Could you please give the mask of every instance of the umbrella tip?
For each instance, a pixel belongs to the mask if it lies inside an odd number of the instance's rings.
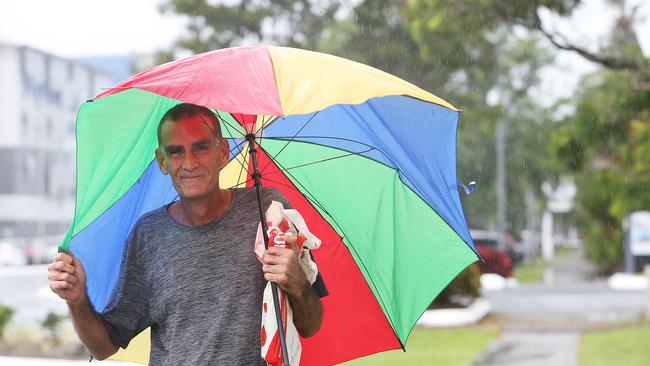
[[[475,181],[471,181],[468,185],[463,184],[462,182],[458,182],[457,185],[457,187],[462,188],[465,194],[468,195],[472,194],[475,190],[476,183]]]

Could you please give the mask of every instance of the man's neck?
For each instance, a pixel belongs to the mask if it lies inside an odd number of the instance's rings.
[[[232,199],[232,191],[218,189],[213,196],[194,200],[182,199],[169,207],[169,212],[176,221],[182,224],[194,227],[204,225],[220,217],[227,209]]]

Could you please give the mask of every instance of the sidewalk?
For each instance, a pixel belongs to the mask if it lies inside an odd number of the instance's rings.
[[[605,280],[596,277],[596,268],[584,258],[582,250],[579,249],[557,256],[546,271],[544,283],[521,284],[516,288],[490,292],[487,297],[493,303],[494,315],[492,319],[502,331],[501,336],[475,361],[474,366],[573,366],[577,365],[578,348],[581,335],[584,331],[606,327],[612,321],[620,321],[624,318],[636,319],[640,317],[644,299],[642,293],[629,293],[612,296],[613,291],[608,288]]]
[[[507,366],[577,366],[577,351],[581,334],[574,332],[561,333],[557,332],[542,333],[536,332],[504,332],[502,336],[489,347],[488,351],[481,356],[474,362],[474,366],[490,366],[494,365]]]

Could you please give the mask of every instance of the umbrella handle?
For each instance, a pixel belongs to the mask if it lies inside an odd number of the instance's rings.
[[[264,241],[265,249],[268,249],[268,228],[262,202],[263,202],[263,198],[261,188],[261,175],[258,170],[257,153],[255,146],[255,136],[253,133],[246,135],[246,139],[249,143],[249,152],[253,168],[253,172],[252,176],[254,180],[254,184],[256,189],[260,219]],[[283,364],[286,366],[290,366],[285,334],[281,313],[278,291],[277,284],[271,281],[271,288],[280,342],[283,360]]]

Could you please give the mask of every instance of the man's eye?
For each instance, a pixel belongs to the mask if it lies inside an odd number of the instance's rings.
[[[168,152],[169,155],[172,156],[177,156],[182,154],[182,150],[180,149],[170,149]]]

